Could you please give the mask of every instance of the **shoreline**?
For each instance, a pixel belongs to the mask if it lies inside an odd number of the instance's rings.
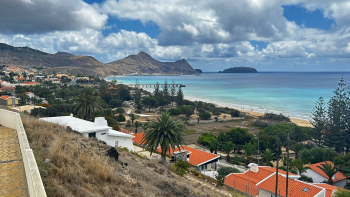
[[[201,101],[203,102],[212,103],[219,107],[224,107],[222,108],[228,107],[228,108],[237,110],[248,114],[252,116],[257,117],[264,115],[266,112],[278,114],[282,113],[283,115],[282,111],[268,109],[262,108],[260,109],[256,107],[252,107],[248,105],[242,105],[231,103],[221,103],[216,101],[212,101],[208,99],[200,98],[196,98],[189,96],[185,96],[184,100],[185,99],[193,102],[194,101]],[[299,126],[308,127],[312,127],[312,126],[309,121],[309,120],[296,117],[290,117],[288,116],[290,119],[292,123],[294,123]],[[152,92],[153,88],[142,88],[148,92]],[[252,109],[254,111],[249,110],[245,110],[247,107]],[[124,82],[120,83],[124,85],[130,85],[127,83],[122,83]],[[241,106],[243,106],[243,109],[240,109]]]

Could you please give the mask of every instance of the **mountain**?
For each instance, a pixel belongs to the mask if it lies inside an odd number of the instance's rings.
[[[255,68],[249,67],[233,67],[235,68],[230,68],[226,69],[223,71],[219,71],[219,73],[258,73],[258,72]]]
[[[110,69],[122,74],[140,73],[147,74],[194,74],[196,73],[189,63],[184,59],[173,62],[161,62],[153,58],[148,54],[144,52],[141,52],[136,55],[130,55],[123,59],[112,62],[106,64]]]
[[[99,74],[103,75],[108,74],[114,74],[105,65],[94,58],[90,56],[77,56],[64,52],[59,52],[55,54],[51,54],[27,47],[14,47],[6,44],[0,43],[0,65],[9,65],[27,68],[32,67],[42,68],[43,72],[51,73],[55,71],[58,72],[64,72],[74,74]]]

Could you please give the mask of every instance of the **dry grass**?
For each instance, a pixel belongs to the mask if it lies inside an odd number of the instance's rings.
[[[184,178],[177,175],[162,165],[155,162],[140,158],[130,153],[119,150],[119,161],[117,162],[105,155],[109,146],[98,143],[95,139],[88,139],[78,134],[67,132],[65,128],[57,125],[40,121],[37,119],[22,114],[22,120],[31,146],[34,152],[37,162],[44,184],[48,196],[57,196],[61,197],[78,196],[82,196],[86,197],[93,196],[131,196],[140,197],[165,196],[169,197],[174,196],[220,196],[220,194],[201,186],[196,185]],[[51,159],[47,165],[45,159]]]

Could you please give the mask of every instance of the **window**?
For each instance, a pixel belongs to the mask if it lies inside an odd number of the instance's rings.
[[[306,192],[307,192],[311,189],[308,188],[305,188],[301,191]]]
[[[96,138],[96,133],[89,133],[88,136],[89,138],[93,137]]]
[[[115,148],[119,147],[118,146],[118,141],[116,141],[115,144]]]
[[[107,133],[101,133],[101,135],[105,135]]]

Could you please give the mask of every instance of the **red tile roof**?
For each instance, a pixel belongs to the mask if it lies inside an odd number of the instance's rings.
[[[2,87],[2,89],[11,89],[11,90],[15,88],[13,87]]]
[[[130,134],[136,137],[132,138],[132,139],[134,143],[134,144],[139,145],[141,145],[142,138],[144,133],[139,133],[135,134]]]
[[[218,155],[203,151],[189,147],[185,146],[181,146],[184,148],[180,150],[186,150],[190,155],[189,156],[189,163],[195,166],[198,166],[202,164],[210,161],[216,159],[220,158],[220,156]],[[159,152],[161,152],[161,148],[160,147],[156,150]],[[175,148],[175,152],[178,152],[179,150],[178,148]],[[172,155],[173,153],[173,152],[171,149],[169,154]]]
[[[326,161],[326,162],[322,162],[309,165],[307,166],[309,167],[315,172],[319,174],[325,178],[326,179],[328,179],[328,176],[319,168],[316,166],[321,166],[321,164],[325,164],[327,162],[327,163],[331,163],[332,167],[334,165],[333,162],[329,161]],[[336,179],[334,180],[333,178],[333,182],[336,182],[342,180],[346,178],[341,172],[338,172],[336,175]]]
[[[120,132],[122,132],[127,134],[131,134],[134,133],[127,130],[120,128]]]
[[[288,188],[288,196],[305,197],[313,197],[320,193],[321,192],[325,192],[325,189],[312,184],[300,181],[299,180],[289,179]],[[270,175],[270,176],[259,183],[257,185],[258,188],[266,190],[272,193],[276,192],[275,191],[276,178],[276,174],[274,173]],[[286,196],[286,177],[279,174],[278,177],[278,187],[277,194],[281,196]]]
[[[27,83],[23,83],[26,84],[38,84],[38,82],[25,82]]]
[[[235,188],[243,192],[248,193],[248,189],[249,171],[244,172],[246,173],[232,173],[227,176],[226,177],[224,183],[229,186],[233,188]],[[254,197],[258,195],[258,189],[255,185],[267,177],[276,172],[276,169],[272,167],[266,166],[259,166],[258,168],[258,172],[255,172],[251,171],[250,174],[250,179],[251,193]],[[280,170],[279,169],[279,173],[286,175],[286,171]],[[296,174],[290,173],[288,174],[291,176],[297,176]]]
[[[1,96],[0,99],[5,100],[6,100],[11,97],[9,96]]]
[[[337,191],[338,189],[338,187],[324,183],[315,183],[313,184],[326,189],[326,197],[332,197],[333,192]]]

